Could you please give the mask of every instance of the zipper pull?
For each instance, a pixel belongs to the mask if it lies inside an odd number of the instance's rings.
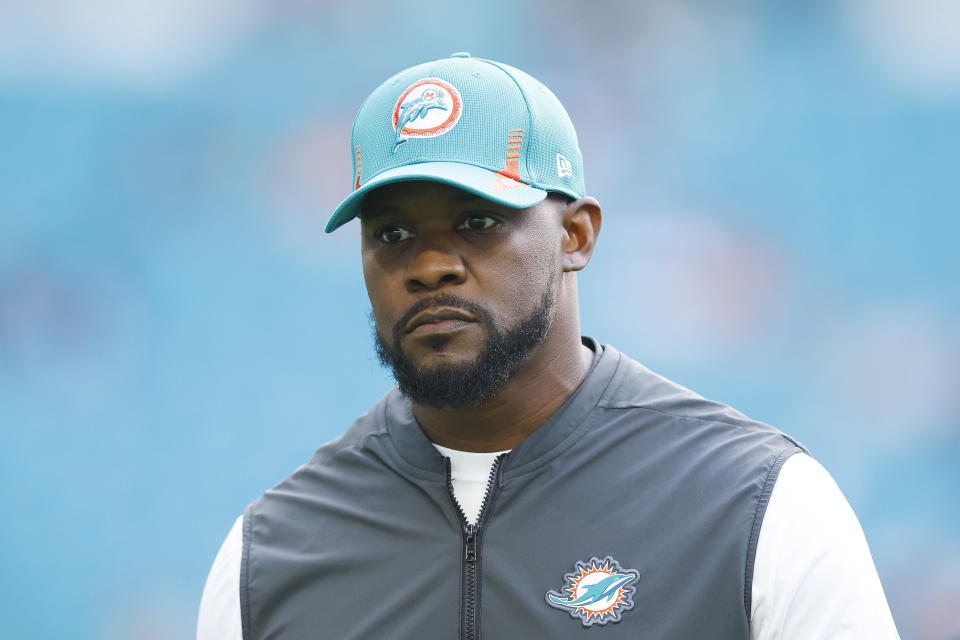
[[[472,563],[476,562],[477,548],[476,544],[477,540],[477,527],[471,524],[466,526],[466,532],[465,553],[464,558],[465,562]]]

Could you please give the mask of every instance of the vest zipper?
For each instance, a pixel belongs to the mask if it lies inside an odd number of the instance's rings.
[[[483,529],[489,512],[499,490],[499,473],[502,460],[507,454],[502,454],[496,458],[491,468],[484,497],[476,524],[468,523],[462,508],[455,496],[452,484],[450,458],[445,458],[444,462],[448,492],[457,512],[462,529],[463,539],[462,592],[460,618],[460,640],[479,640],[480,624],[480,595],[479,591],[480,579],[479,556]]]

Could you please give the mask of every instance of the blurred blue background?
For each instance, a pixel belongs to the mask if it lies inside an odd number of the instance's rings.
[[[960,638],[960,426],[960,250],[960,5],[950,0],[767,2],[496,0],[457,7],[427,3],[236,0],[54,0],[43,3],[0,3],[0,500],[0,612],[5,638],[168,639],[191,637],[205,575],[227,530],[245,506],[340,432],[393,384],[373,357],[355,222],[332,236],[322,232],[326,217],[351,187],[349,128],[359,103],[377,84],[404,67],[464,50],[521,67],[551,87],[569,109],[584,151],[588,191],[602,202],[606,216],[596,255],[581,277],[582,330],[702,393],[799,437],[831,471],[861,519],[902,637],[941,640]]]

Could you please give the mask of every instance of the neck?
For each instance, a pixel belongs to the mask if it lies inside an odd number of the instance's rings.
[[[441,446],[463,451],[482,452],[502,451],[512,449],[549,418],[573,393],[582,383],[590,369],[594,353],[581,342],[578,322],[565,330],[560,327],[526,360],[518,367],[511,378],[497,395],[477,407],[465,408],[437,408],[414,403],[413,411],[423,431],[431,441]]]

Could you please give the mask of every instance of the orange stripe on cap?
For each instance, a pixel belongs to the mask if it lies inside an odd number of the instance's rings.
[[[519,182],[520,181],[519,168],[519,153],[523,140],[523,130],[519,129],[514,129],[509,131],[508,136],[508,142],[506,158],[506,166],[499,174]]]
[[[360,148],[359,144],[356,148],[356,178],[354,190],[360,189],[361,159],[361,155]]]

